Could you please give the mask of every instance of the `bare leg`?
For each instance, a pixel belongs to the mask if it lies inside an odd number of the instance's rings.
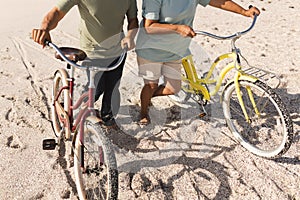
[[[140,97],[141,101],[140,123],[141,124],[145,124],[145,125],[150,123],[150,119],[148,114],[149,108],[150,102],[151,104],[151,99],[152,97],[170,95],[177,93],[180,90],[181,86],[181,80],[177,80],[166,78],[165,79],[165,84],[163,85],[158,86],[158,80],[156,81],[150,81],[144,80],[145,84],[143,88],[142,89]]]
[[[170,78],[165,77],[165,83],[162,85],[158,86],[158,87],[153,94],[152,98],[153,97],[160,96],[172,95],[179,92],[181,88],[181,80],[170,79]]]
[[[146,124],[150,123],[149,114],[148,116],[148,111],[151,100],[152,97],[154,93],[157,89],[158,87],[158,83],[156,81],[154,82],[145,81],[145,83],[144,87],[143,87],[140,95],[141,103],[140,121],[141,124]]]

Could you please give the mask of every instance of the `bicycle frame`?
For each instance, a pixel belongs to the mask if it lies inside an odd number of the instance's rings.
[[[57,97],[53,97],[54,101],[53,104],[57,110],[59,118],[64,124],[65,130],[72,130],[65,134],[66,139],[70,138],[71,131],[75,131],[78,125],[80,125],[80,130],[79,134],[83,145],[83,124],[86,118],[92,114],[93,112],[95,116],[94,105],[94,95],[95,89],[94,78],[97,71],[110,71],[116,69],[124,60],[126,56],[127,47],[125,47],[121,55],[118,60],[114,65],[107,68],[99,68],[96,66],[85,66],[79,65],[75,62],[69,59],[56,45],[49,41],[45,41],[45,44],[53,48],[56,52],[61,60],[66,61],[67,65],[68,74],[65,69],[60,69],[62,73],[66,75],[67,81],[67,86],[61,88],[58,93]],[[75,68],[86,70],[86,68],[90,72],[88,92],[81,95],[73,107],[74,80],[75,82],[74,75]],[[61,106],[57,101],[63,90],[69,90],[65,96],[67,100],[69,105],[66,109]],[[79,108],[82,103],[88,103],[86,108],[80,110],[77,119],[74,124],[74,120],[73,111]],[[84,101],[87,97],[89,99],[85,102]]]
[[[250,119],[247,113],[242,97],[239,82],[239,80],[247,80],[253,82],[259,79],[244,72],[241,65],[240,58],[242,56],[239,49],[235,45],[236,40],[240,38],[244,34],[250,31],[254,26],[256,22],[257,16],[256,14],[251,25],[248,29],[229,36],[218,36],[207,32],[201,31],[194,31],[198,34],[211,37],[220,40],[227,40],[231,38],[232,52],[218,56],[212,64],[206,76],[200,79],[197,74],[195,66],[191,55],[183,58],[182,63],[186,76],[182,75],[182,81],[188,83],[188,88],[182,87],[185,92],[195,94],[199,94],[203,95],[203,100],[208,101],[210,100],[212,96],[216,95],[220,89],[223,81],[228,72],[234,69],[236,70],[234,78],[229,81],[228,84],[234,82],[236,92],[238,97],[239,103],[242,109],[245,118],[247,122],[250,122]],[[211,77],[217,65],[222,61],[228,59],[233,60],[225,66],[221,71],[217,79],[212,79]],[[260,115],[257,107],[250,87],[246,88],[246,89],[255,112],[258,116]],[[216,83],[214,90],[210,93],[204,85]]]
[[[95,72],[92,70],[90,70],[90,80],[91,80],[89,84],[88,91],[82,94],[75,103],[73,106],[74,100],[74,84],[75,80],[74,75],[75,68],[74,67],[67,64],[67,70],[70,77],[68,77],[68,86],[65,86],[59,89],[58,95],[54,98],[55,100],[55,107],[59,117],[60,117],[60,120],[64,123],[65,129],[70,129],[72,133],[73,132],[75,131],[79,124],[80,126],[79,133],[81,136],[81,138],[83,138],[83,124],[85,120],[89,115],[90,117],[92,112],[95,116],[94,109],[94,90],[95,92],[94,78]],[[67,112],[64,109],[57,101],[59,97],[63,92],[64,90],[68,90],[68,95],[67,99],[69,102],[70,107],[69,105]],[[74,110],[75,110],[79,109],[82,104],[86,104],[79,112],[76,118],[75,120],[74,118]],[[66,131],[65,139],[70,139],[70,132]],[[83,140],[82,139],[82,144],[83,144]]]
[[[189,90],[184,90],[191,93],[196,91],[200,91],[203,95],[205,100],[210,100],[211,96],[213,96],[217,94],[227,73],[233,69],[236,68],[238,73],[240,74],[239,70],[241,67],[236,62],[237,58],[237,54],[235,52],[231,52],[231,53],[224,54],[218,57],[212,64],[206,76],[202,78],[198,78],[198,77],[194,63],[191,55],[187,57],[182,60],[183,67],[185,71],[186,75],[187,78],[183,77],[183,81],[187,82],[189,83],[191,87]],[[218,79],[212,79],[211,77],[217,65],[222,61],[226,59],[230,59],[230,57],[233,61],[228,64],[221,70],[220,75],[216,78]],[[215,87],[214,87],[213,91],[210,92],[203,86],[200,84],[213,84],[216,83]]]
[[[67,70],[70,77],[67,78],[68,86],[64,86],[60,88],[58,93],[55,99],[55,108],[61,121],[62,121],[65,129],[65,139],[68,140],[71,138],[71,132],[75,134],[72,140],[72,145],[75,145],[76,134],[79,134],[79,139],[81,147],[81,166],[84,170],[85,167],[84,164],[84,147],[84,131],[84,123],[88,117],[95,116],[89,120],[96,123],[100,121],[95,115],[94,104],[95,100],[94,99],[95,88],[94,79],[96,71],[88,68],[89,72],[90,70],[89,77],[90,83],[89,81],[88,91],[82,94],[77,100],[73,106],[74,100],[74,84],[75,80],[74,75],[75,68],[67,63]],[[68,90],[68,96],[67,100],[69,104],[67,111],[59,104],[57,100],[64,90]],[[76,109],[80,109],[77,115],[76,119],[74,119],[74,110],[78,110]],[[79,132],[75,133],[75,132],[79,125]],[[73,147],[71,153],[73,156]],[[58,69],[64,71],[66,69]],[[81,110],[80,107],[84,107]]]
[[[221,87],[224,79],[228,72],[234,69],[236,70],[234,78],[230,80],[228,84],[234,81],[238,99],[240,104],[245,118],[248,123],[250,120],[245,107],[240,91],[239,80],[248,80],[254,82],[258,79],[257,78],[243,72],[239,57],[238,51],[239,50],[235,48],[231,53],[224,54],[216,58],[212,64],[207,74],[204,78],[199,78],[197,74],[195,66],[191,55],[186,57],[182,61],[182,63],[186,76],[183,75],[182,80],[189,84],[189,88],[182,87],[185,92],[192,93],[201,94],[203,95],[203,99],[209,101],[211,97],[217,94]],[[211,77],[217,65],[222,61],[227,59],[231,59],[232,61],[226,65],[223,69],[221,69],[220,73],[216,80],[211,78]],[[252,93],[251,88],[247,88],[248,95],[252,103],[254,109],[257,115],[260,115],[258,110]],[[215,84],[216,84],[213,90],[210,93],[208,90],[203,84]]]

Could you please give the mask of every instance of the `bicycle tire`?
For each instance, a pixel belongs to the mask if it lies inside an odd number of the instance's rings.
[[[266,158],[276,158],[282,156],[291,146],[293,138],[293,125],[288,111],[279,96],[268,86],[264,83],[258,80],[254,82],[243,80],[239,81],[242,96],[247,112],[250,118],[250,123],[246,122],[243,112],[237,98],[234,82],[227,85],[228,86],[224,89],[223,96],[222,105],[226,123],[236,139],[240,142],[242,146],[254,154]],[[260,114],[260,116],[256,115],[250,100],[245,87],[250,87],[252,92]]]
[[[65,135],[70,135],[70,131],[71,131],[69,126],[63,127],[63,125],[60,121],[58,117],[58,115],[56,111],[57,109],[55,105],[55,99],[59,92],[60,88],[69,86],[68,85],[68,80],[67,82],[68,76],[66,70],[62,69],[60,69],[55,72],[53,82],[52,92],[51,113],[52,127],[56,137],[60,137],[63,129],[64,129],[65,133]],[[63,106],[64,110],[67,112],[69,108],[70,99],[69,95],[69,91],[68,89],[64,89],[57,100],[59,104]]]
[[[80,134],[77,134],[76,139],[74,153],[74,171],[78,195],[81,200],[98,199],[104,200],[113,199],[117,199],[118,193],[118,173],[116,159],[110,142],[105,135],[100,125],[95,123],[88,119],[87,119],[84,126],[84,148],[81,144],[80,139]],[[82,161],[84,163],[84,170],[81,166]],[[82,160],[82,151],[84,159]]]

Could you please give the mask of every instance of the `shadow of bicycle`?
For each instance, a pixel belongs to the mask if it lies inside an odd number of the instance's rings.
[[[160,198],[169,199],[176,199],[181,191],[185,192],[190,189],[194,192],[185,198],[194,199],[204,198],[207,199],[229,199],[232,192],[228,180],[228,174],[225,166],[213,159],[225,152],[230,152],[236,147],[236,143],[229,145],[218,145],[218,138],[221,137],[221,130],[226,127],[224,123],[209,117],[205,120],[199,119],[196,114],[198,111],[191,107],[184,110],[180,107],[176,105],[171,106],[163,111],[152,112],[152,124],[144,127],[137,124],[138,119],[139,107],[135,105],[123,106],[120,110],[121,117],[117,120],[120,126],[118,130],[111,129],[107,131],[107,135],[113,143],[117,159],[119,172],[121,175],[121,187],[128,185],[128,189],[134,193],[136,198],[140,198],[142,193],[160,193]],[[128,182],[123,184],[124,174],[128,177]],[[158,112],[161,116],[157,116]]]
[[[226,170],[226,166],[214,159],[223,153],[230,153],[239,145],[233,138],[228,129],[225,123],[221,106],[219,102],[213,102],[206,107],[208,114],[205,118],[199,119],[199,106],[195,103],[187,102],[184,108],[176,104],[169,104],[165,107],[159,104],[150,107],[151,124],[147,126],[141,126],[138,124],[139,114],[139,105],[126,104],[121,106],[117,121],[120,126],[119,130],[111,130],[106,133],[114,145],[117,156],[119,173],[121,173],[121,180],[126,176],[127,183],[121,181],[120,185],[128,185],[128,189],[134,193],[135,198],[140,198],[142,193],[148,193],[157,192],[161,194],[160,198],[169,199],[175,199],[182,195],[186,195],[184,199],[228,199],[232,193],[232,189],[229,184],[228,179],[229,174]],[[289,111],[294,124],[294,131],[295,135],[294,144],[298,143],[299,139],[300,114],[300,94],[288,94],[286,90],[280,88],[275,90],[280,96]],[[273,161],[276,163],[285,163],[295,165],[300,165],[299,158],[284,156]],[[230,142],[224,142],[224,135]],[[185,191],[194,191],[190,193]]]
[[[142,184],[143,192],[150,193],[162,190],[163,194],[162,198],[167,199],[177,199],[176,193],[180,193],[180,189],[192,190],[195,192],[187,192],[190,194],[184,198],[189,199],[198,199],[202,198],[207,199],[229,199],[232,192],[228,179],[229,174],[226,171],[226,167],[220,163],[209,159],[189,157],[183,155],[178,157],[168,158],[175,161],[167,166],[165,165],[167,159],[149,160],[145,159],[137,161],[129,162],[119,167],[120,171],[132,170],[132,166],[135,166],[135,170],[130,172],[129,173],[129,183],[131,190],[135,192],[135,197],[138,197],[141,192],[137,187],[134,187],[137,183]],[[145,169],[148,168],[145,173]],[[208,191],[207,188],[211,188]]]

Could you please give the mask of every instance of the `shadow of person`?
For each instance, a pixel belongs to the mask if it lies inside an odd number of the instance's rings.
[[[122,128],[107,130],[107,135],[110,139],[115,147],[115,151],[117,155],[118,163],[118,170],[121,175],[127,177],[129,187],[135,194],[135,190],[131,185],[142,184],[146,192],[152,192],[153,188],[158,189],[153,186],[159,180],[160,186],[163,191],[163,195],[168,199],[177,198],[173,191],[175,188],[175,184],[187,175],[200,181],[192,186],[199,197],[200,196],[211,199],[228,199],[232,192],[228,180],[228,175],[223,165],[213,160],[211,160],[224,152],[228,152],[234,149],[237,144],[230,146],[224,146],[213,143],[206,143],[205,140],[191,140],[190,136],[198,135],[196,138],[202,133],[189,133],[195,129],[190,130],[183,127],[183,132],[178,131],[180,127],[173,123],[181,123],[181,119],[177,106],[172,106],[166,110],[166,119],[163,126],[158,127],[162,130],[157,133],[153,133],[146,136],[140,137],[139,132],[144,131],[151,131],[151,126],[144,128],[130,124],[131,123],[136,123],[131,121],[137,115],[125,115],[121,112],[123,119],[119,120],[129,124],[129,130]],[[175,169],[177,173],[164,179],[154,180],[148,179],[145,173],[153,170],[157,174],[161,173],[161,168],[166,169]],[[207,190],[203,189],[203,181],[214,186],[213,192],[208,195]],[[138,182],[133,179],[138,175],[142,182]],[[218,188],[215,183],[210,183],[211,179],[218,182]],[[181,166],[179,171],[176,166]],[[201,159],[201,155],[207,156]],[[161,175],[168,176],[168,173]],[[136,197],[140,196],[136,192]],[[138,106],[134,107],[137,111]],[[199,127],[195,123],[194,126]],[[209,132],[212,130],[205,130]]]
[[[189,178],[189,180],[193,180],[192,187],[200,200],[200,198],[211,199],[220,199],[225,200],[229,198],[232,192],[228,179],[229,174],[226,171],[226,167],[220,163],[206,158],[200,158],[188,157],[182,154],[182,156],[170,158],[154,160],[149,160],[145,159],[137,161],[130,161],[120,166],[119,167],[119,171],[130,171],[129,176],[129,184],[132,185],[134,180],[134,176],[138,174],[141,178],[141,183],[139,184],[144,184],[148,185],[148,191],[145,187],[146,192],[153,192],[154,188],[149,185],[159,182],[159,186],[155,186],[155,190],[162,189],[164,194],[165,198],[170,199],[176,199],[176,197],[173,190],[175,190],[175,184],[181,181],[183,181],[178,184],[183,184],[184,187],[190,184],[183,182],[187,175]],[[168,159],[175,160],[173,164],[177,166],[176,173],[166,178],[159,178],[155,181],[144,173],[148,173],[152,174],[154,172],[161,175],[158,176],[167,176],[160,173],[164,170],[158,168],[164,167],[166,162],[168,164]],[[209,190],[209,195],[207,190],[205,190],[206,186],[203,184],[210,184],[211,181],[219,183],[210,185],[210,187],[218,185],[218,186]],[[140,173],[144,167],[150,170]]]
[[[140,142],[140,140],[135,137],[125,133],[124,131],[119,128],[111,128],[106,130],[106,136],[111,140],[113,144],[117,146],[117,147],[127,151],[131,150],[132,151],[136,150],[138,145]]]

